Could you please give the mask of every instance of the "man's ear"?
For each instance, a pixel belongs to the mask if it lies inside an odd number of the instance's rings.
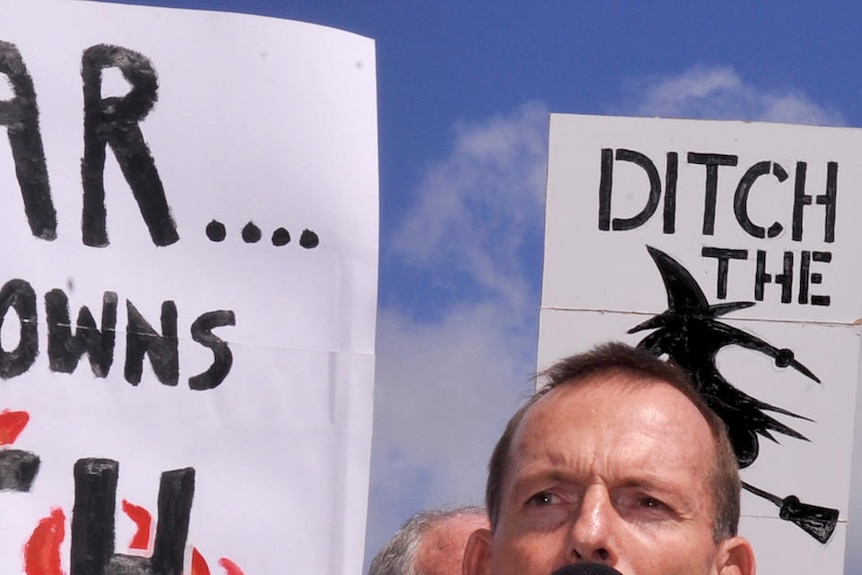
[[[478,529],[472,533],[467,543],[462,564],[462,575],[491,575],[491,544],[492,536],[490,530],[484,529]]]
[[[756,563],[753,549],[749,541],[742,537],[736,537],[729,538],[721,542],[717,559],[717,573],[720,575],[756,575]]]

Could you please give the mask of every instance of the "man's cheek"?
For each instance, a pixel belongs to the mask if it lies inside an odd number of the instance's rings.
[[[532,531],[527,533],[523,533],[509,539],[499,541],[494,554],[494,567],[493,575],[548,575],[556,568],[565,563],[564,541],[556,534]]]

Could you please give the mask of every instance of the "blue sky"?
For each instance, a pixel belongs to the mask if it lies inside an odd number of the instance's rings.
[[[379,103],[381,200],[381,244],[375,425],[367,545],[370,556],[412,512],[435,505],[481,502],[485,462],[506,418],[530,388],[535,363],[542,253],[543,206],[548,112],[758,120],[853,126],[862,126],[862,11],[855,2],[812,3],[797,1],[703,3],[674,1],[623,2],[417,1],[157,0],[126,3],[245,12],[312,22],[352,31],[376,39]],[[851,528],[846,573],[862,572],[862,535]],[[862,474],[856,473],[854,495],[862,496]],[[862,502],[852,502],[851,517],[859,520]]]

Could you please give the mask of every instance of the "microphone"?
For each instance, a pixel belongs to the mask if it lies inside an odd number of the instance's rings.
[[[550,575],[622,575],[619,571],[605,564],[599,563],[580,562],[564,566],[555,571]]]

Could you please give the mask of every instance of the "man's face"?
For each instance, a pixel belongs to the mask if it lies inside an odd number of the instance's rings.
[[[483,515],[466,513],[449,517],[435,524],[423,535],[416,559],[416,567],[417,575],[462,575],[462,562],[467,541],[475,530],[488,527],[488,519]]]
[[[561,566],[580,561],[604,562],[627,575],[714,575],[726,559],[727,551],[713,541],[713,507],[709,479],[715,459],[715,444],[707,424],[695,407],[678,391],[660,382],[634,386],[625,384],[631,375],[604,376],[577,384],[558,387],[531,407],[514,435],[503,484],[499,520],[494,534],[485,536],[486,560],[477,563],[485,575],[548,575]]]

